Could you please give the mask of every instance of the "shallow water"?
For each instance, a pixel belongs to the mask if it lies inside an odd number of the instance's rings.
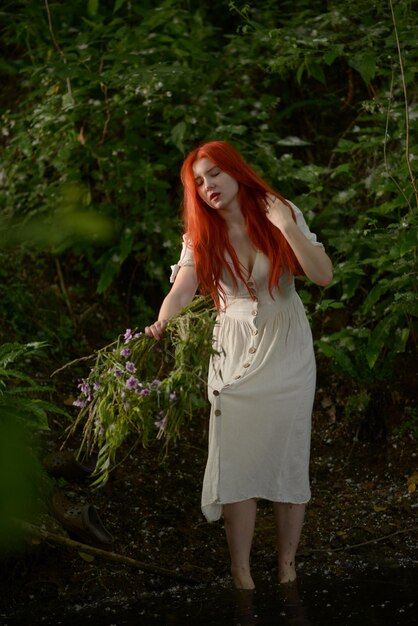
[[[327,578],[316,575],[304,576],[297,585],[285,586],[282,591],[273,586],[260,587],[254,592],[238,592],[217,587],[191,588],[174,588],[159,594],[148,594],[134,605],[107,603],[99,605],[48,608],[32,610],[30,615],[23,613],[12,616],[0,615],[1,626],[40,625],[58,625],[67,626],[96,624],[103,626],[267,626],[329,626],[404,626],[418,623],[417,599],[418,583],[418,569],[408,568],[387,571],[375,570],[359,573],[348,578]]]

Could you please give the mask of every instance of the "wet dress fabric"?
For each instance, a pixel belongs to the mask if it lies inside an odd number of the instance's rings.
[[[283,276],[272,297],[268,291],[269,259],[258,250],[248,283],[254,292],[257,300],[252,298],[243,282],[238,279],[238,292],[234,287],[228,273],[224,272],[222,285],[227,295],[226,302],[217,317],[214,329],[214,348],[218,354],[211,358],[208,376],[208,394],[211,405],[208,454],[202,492],[202,511],[208,521],[218,520],[222,513],[222,504],[257,498],[289,503],[306,503],[310,498],[309,469],[311,418],[315,388],[316,370],[311,331],[302,303],[295,289],[293,277]],[[193,265],[193,250],[184,237],[183,250],[178,264],[172,266],[172,283],[180,266]],[[299,228],[314,246],[322,246],[308,227],[300,210],[292,203]]]

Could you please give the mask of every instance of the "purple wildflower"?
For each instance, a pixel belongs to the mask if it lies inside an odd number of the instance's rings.
[[[175,401],[177,399],[177,395],[176,392],[171,392],[169,395],[169,400],[171,401]]]
[[[130,342],[131,341],[133,337],[131,329],[126,329],[124,336],[125,344]]]
[[[93,389],[94,391],[98,391],[100,389],[100,385],[96,382],[94,382],[93,385]]]
[[[133,362],[129,361],[127,361],[125,366],[127,371],[131,373],[135,373],[136,372],[136,368]]]
[[[78,387],[83,395],[88,396],[91,392],[91,388],[89,384],[84,381],[78,385]]]
[[[117,377],[122,377],[123,375],[123,371],[121,369],[117,369],[114,371],[114,375]]]
[[[86,402],[85,400],[77,399],[73,401],[73,405],[77,407],[82,408],[86,406]]]
[[[138,380],[138,379],[133,376],[131,376],[126,382],[126,387],[128,387],[130,389],[136,389],[140,384]]]
[[[141,332],[137,332],[139,333],[135,333],[133,337],[134,339],[138,339],[144,334]]]
[[[147,396],[151,394],[151,393],[150,389],[146,388],[145,388],[138,392],[139,395],[143,396]]]
[[[150,387],[159,387],[161,383],[161,381],[157,379],[155,379],[150,383]]]
[[[132,352],[130,348],[122,348],[120,352],[121,356],[125,358],[129,357],[131,353]]]

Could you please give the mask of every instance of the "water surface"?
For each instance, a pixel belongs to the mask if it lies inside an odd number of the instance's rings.
[[[174,587],[163,592],[145,594],[140,601],[130,605],[124,601],[97,602],[82,606],[71,606],[33,607],[29,615],[23,611],[13,616],[0,615],[1,626],[42,625],[83,626],[97,624],[101,626],[276,626],[387,626],[417,625],[418,569],[403,568],[394,570],[372,570],[356,574],[346,578],[328,577],[315,574],[302,576],[297,586],[290,585],[281,589],[271,584],[261,586],[254,592],[239,592],[218,586],[194,588]]]

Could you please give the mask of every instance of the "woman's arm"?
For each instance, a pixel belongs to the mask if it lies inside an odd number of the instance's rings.
[[[195,270],[193,266],[182,266],[179,270],[174,283],[170,291],[162,303],[157,320],[152,325],[145,327],[145,333],[151,337],[153,337],[157,340],[161,338],[166,326],[168,320],[184,307],[192,301],[197,289],[198,284]]]
[[[267,209],[266,213],[268,218],[273,225],[279,228],[293,250],[306,276],[313,282],[321,286],[325,286],[329,284],[333,278],[332,263],[330,259],[321,246],[313,245],[300,229],[293,219],[290,208],[277,197],[270,196],[267,203]]]

